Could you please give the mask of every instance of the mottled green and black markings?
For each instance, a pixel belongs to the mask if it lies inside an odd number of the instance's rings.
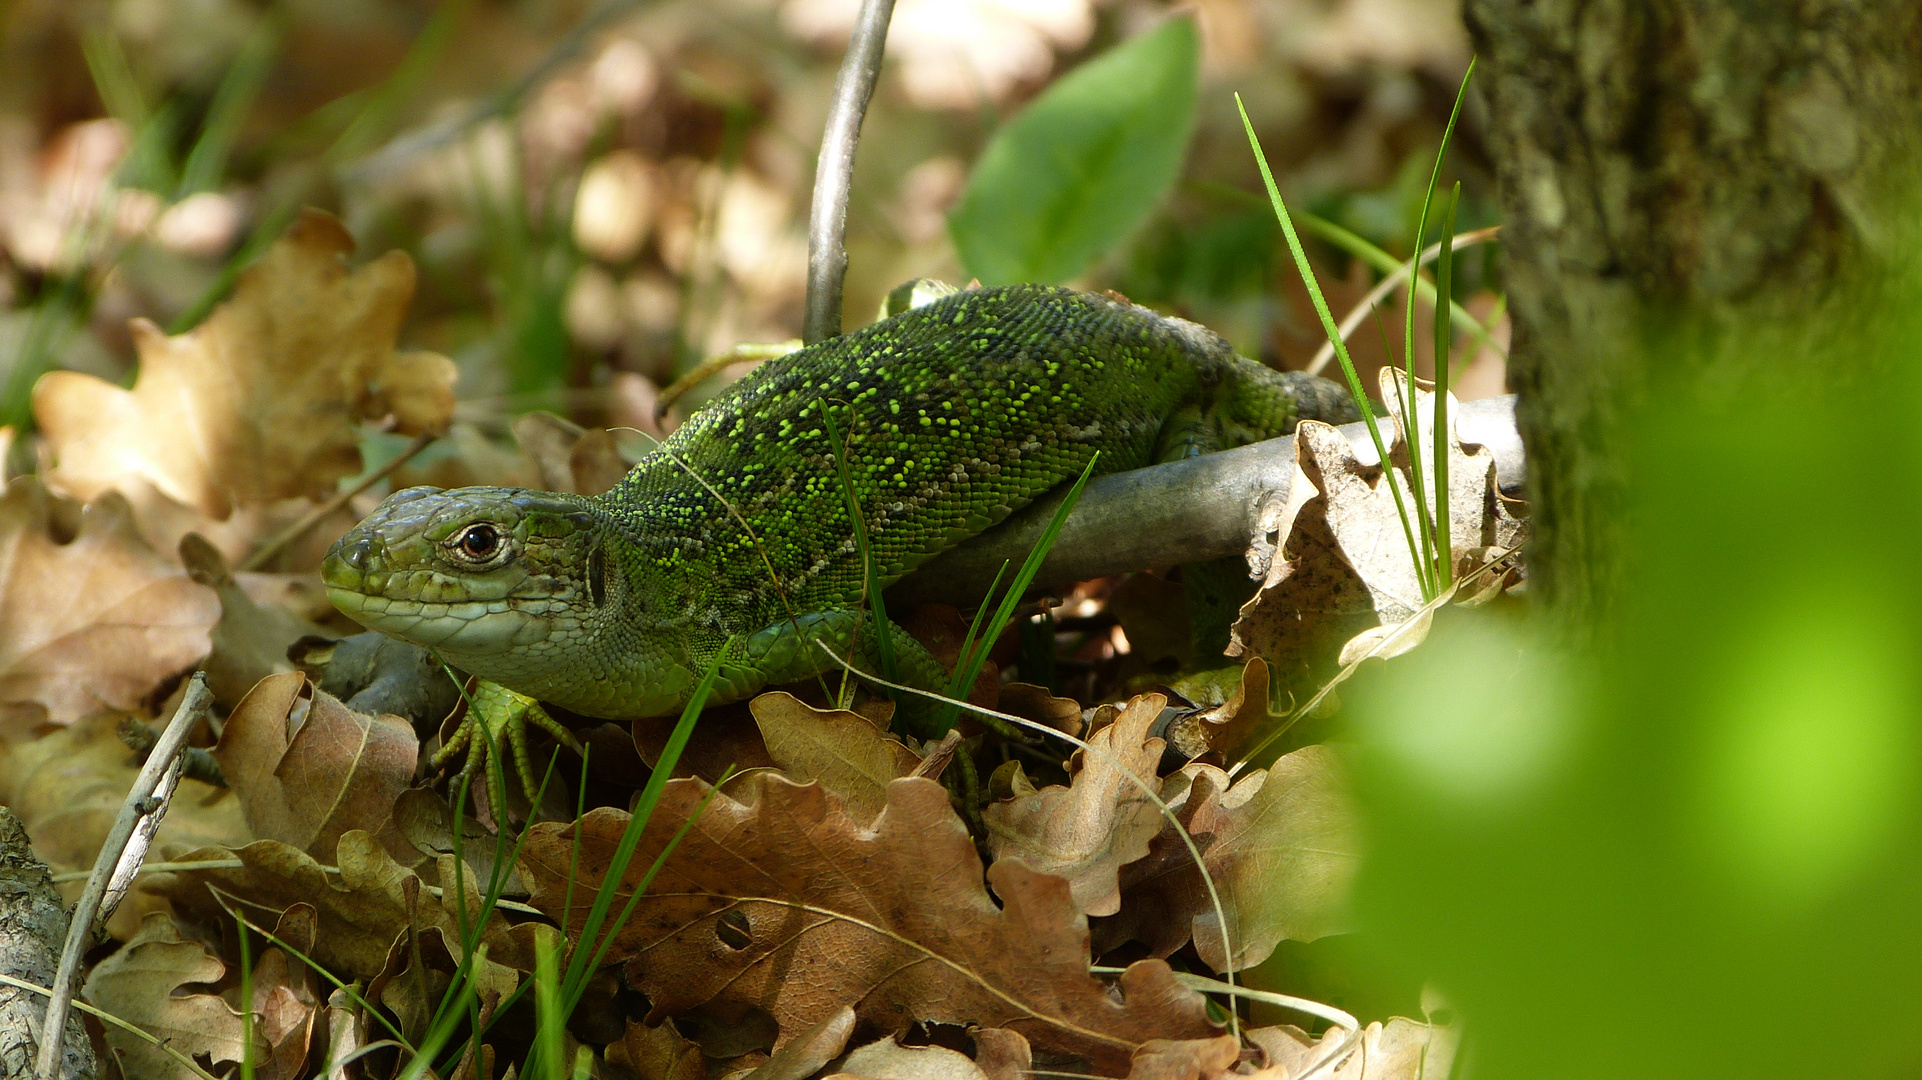
[[[1037,285],[966,290],[762,365],[685,424],[604,496],[567,500],[594,520],[586,543],[539,549],[576,561],[575,567],[541,567],[540,578],[575,582],[570,603],[608,609],[605,618],[582,617],[564,657],[545,653],[535,674],[523,656],[496,663],[481,655],[457,659],[475,673],[575,710],[603,716],[646,715],[670,706],[731,636],[775,640],[761,631],[801,615],[824,627],[857,624],[865,579],[835,458],[842,449],[883,582],[891,582],[934,555],[988,528],[1081,471],[1098,451],[1101,473],[1137,468],[1194,446],[1211,449],[1285,433],[1300,415],[1342,421],[1353,417],[1345,394],[1325,380],[1273,371],[1239,356],[1212,331],[1101,296]],[[746,656],[723,694],[752,693],[762,676],[799,677],[808,664],[776,641],[764,662]],[[403,521],[372,516],[357,532],[393,533],[427,527],[418,508]],[[348,574],[329,572],[332,591],[354,615]],[[436,496],[472,505],[475,488]],[[389,535],[384,550],[405,547]]]

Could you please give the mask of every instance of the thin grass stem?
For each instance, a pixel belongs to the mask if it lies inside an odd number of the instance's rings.
[[[1411,557],[1420,565],[1420,547],[1373,411],[1348,351],[1305,253],[1240,96],[1235,94],[1236,104],[1273,209],[1328,339],[1334,347],[1354,400],[1382,464],[1384,479],[1394,500]]]

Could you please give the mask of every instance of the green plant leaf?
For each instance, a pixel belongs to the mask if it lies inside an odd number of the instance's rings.
[[[1197,33],[1191,19],[1176,17],[1153,32],[1136,37],[1065,75],[994,135],[979,160],[949,224],[966,272],[988,285],[1028,281],[1057,283],[1078,275],[1142,223],[1178,175],[1195,118],[1198,63]]]

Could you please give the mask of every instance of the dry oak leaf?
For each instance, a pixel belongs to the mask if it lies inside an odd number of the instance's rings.
[[[1132,1061],[1128,1080],[1214,1080],[1232,1075],[1231,1069],[1240,1060],[1241,1042],[1233,1036],[1224,1034],[1210,1039],[1184,1040],[1155,1040],[1137,1050]]]
[[[1037,871],[1066,878],[1077,909],[1088,915],[1113,915],[1121,905],[1118,871],[1125,864],[1147,856],[1150,842],[1161,830],[1164,818],[1151,793],[1158,794],[1157,768],[1164,752],[1164,740],[1148,734],[1167,703],[1161,694],[1135,697],[1111,723],[1089,736],[1092,749],[1076,753],[1080,766],[1067,786],[1054,785],[987,806],[982,812],[990,851],[996,860],[1014,859]]]
[[[652,1020],[699,1009],[726,1022],[756,1008],[775,1018],[784,1042],[848,1005],[872,1028],[896,1031],[917,1020],[1012,1028],[1043,1051],[1082,1056],[1109,1067],[1122,1067],[1135,1047],[1152,1038],[1191,1038],[1214,1034],[1201,996],[1179,985],[1165,962],[1149,961],[1131,966],[1112,987],[1091,975],[1087,921],[1074,907],[1066,881],[1002,860],[985,874],[1000,904],[984,888],[980,858],[940,784],[918,777],[893,781],[885,808],[869,828],[855,821],[831,792],[768,772],[745,775],[729,792],[717,793],[669,857],[607,955],[625,964],[628,983],[654,1003]],[[629,815],[600,808],[574,824],[544,823],[529,830],[521,866],[534,904],[577,933],[603,878]],[[712,790],[697,779],[668,783],[614,898],[620,902]],[[561,911],[571,880],[574,908]]]
[[[302,672],[275,674],[261,680],[235,707],[212,753],[239,801],[255,837],[287,843],[332,864],[338,839],[350,829],[378,833],[388,820],[400,795],[412,783],[420,743],[410,723],[399,716],[359,714],[311,684]]]
[[[1308,941],[1339,930],[1341,908],[1359,858],[1353,812],[1339,779],[1333,756],[1324,746],[1308,746],[1284,756],[1266,770],[1255,770],[1230,785],[1228,773],[1212,766],[1192,763],[1167,779],[1161,793],[1199,848],[1230,925],[1237,971],[1262,963],[1282,939]],[[1200,873],[1180,836],[1170,827],[1154,839],[1149,856],[1122,869],[1123,903],[1119,914],[1099,925],[1097,939],[1103,951],[1132,939],[1147,945],[1153,955],[1167,956],[1192,938],[1202,960],[1219,972],[1226,969],[1229,949]]]
[[[230,918],[209,888],[216,888],[257,908],[281,912],[296,904],[312,904],[318,916],[314,958],[331,969],[359,979],[372,979],[386,969],[391,945],[404,931],[439,928],[449,942],[461,940],[451,855],[439,860],[440,880],[449,884],[436,899],[418,876],[395,861],[370,834],[356,829],[341,836],[337,844],[338,872],[288,844],[264,839],[237,849],[207,848],[183,853],[168,851],[168,862],[217,862],[239,859],[243,866],[170,871],[142,878],[141,887],[170,900],[179,912],[214,923]],[[514,935],[498,910],[482,926],[481,940],[492,960],[519,970],[532,970],[532,959],[524,935]],[[470,928],[480,920],[481,892],[470,870],[465,879],[466,921]]]
[[[622,1040],[608,1045],[606,1055],[608,1062],[627,1069],[641,1080],[707,1080],[708,1073],[701,1048],[680,1034],[672,1021],[663,1021],[657,1026],[650,1027],[629,1019]]]
[[[1336,427],[1310,421],[1297,428],[1297,465],[1287,504],[1277,511],[1265,510],[1259,529],[1285,536],[1283,556],[1270,561],[1262,587],[1243,609],[1235,630],[1235,642],[1258,653],[1277,657],[1288,640],[1286,616],[1313,601],[1313,611],[1354,611],[1358,586],[1380,623],[1393,626],[1411,618],[1425,603],[1395,497],[1398,490],[1410,514],[1416,513],[1409,483],[1409,418],[1397,404],[1410,395],[1404,374],[1383,368],[1381,391],[1395,418],[1388,471],[1369,449],[1358,450]],[[1455,429],[1460,403],[1447,396],[1449,538],[1457,575],[1469,568],[1471,553],[1518,544],[1522,524],[1508,513],[1500,495],[1493,453],[1485,447],[1464,445]],[[1434,394],[1415,387],[1410,405],[1424,465],[1432,458]]]
[[[1343,1052],[1350,1032],[1334,1028],[1315,1038],[1291,1024],[1245,1031],[1245,1038],[1263,1051],[1264,1067],[1246,1075],[1247,1080],[1293,1080],[1337,1054],[1346,1053],[1338,1067],[1327,1068],[1315,1075],[1332,1080],[1433,1080],[1450,1076],[1459,1039],[1458,1030],[1394,1016],[1385,1024],[1375,1021],[1362,1030],[1358,1044]]]
[[[415,285],[415,268],[405,252],[391,252],[350,272],[345,262],[355,243],[337,219],[309,208],[258,262],[241,273],[232,297],[197,328],[172,338],[143,318],[131,324],[140,370],[131,392],[89,375],[60,371],[41,376],[33,390],[33,410],[58,462],[51,479],[61,490],[89,499],[133,477],[145,478],[170,497],[223,520],[235,506],[292,497],[323,498],[362,467],[357,423],[392,414],[400,432],[443,433],[452,419],[454,367],[445,357],[423,352],[396,352],[393,345]]]
[[[243,1019],[227,1001],[217,994],[182,992],[184,985],[219,983],[227,974],[227,965],[199,942],[183,940],[174,921],[163,913],[150,913],[133,939],[95,967],[83,986],[82,995],[90,1003],[170,1043],[174,1049],[191,1057],[207,1059],[218,1072],[222,1063],[239,1063],[246,1054],[246,1034]],[[152,1043],[110,1026],[105,1035],[126,1076],[152,1080],[188,1080],[196,1075]],[[255,1033],[252,1057],[255,1062],[271,1061],[273,1051],[259,1031]]]
[[[775,765],[800,782],[817,781],[841,798],[851,816],[867,823],[886,805],[888,785],[896,779],[913,774],[922,759],[863,715],[847,710],[817,710],[784,691],[757,695],[749,707]]]
[[[988,1080],[987,1075],[974,1060],[959,1051],[936,1045],[902,1045],[896,1037],[891,1036],[857,1048],[849,1053],[830,1077],[863,1078],[867,1080]]]
[[[61,536],[72,505],[55,499],[33,478],[16,478],[0,497],[0,715],[7,715],[10,725],[42,719],[64,724],[101,709],[134,709],[164,681],[206,657],[220,612],[218,596],[152,550],[140,536],[125,500],[110,493],[82,510],[70,541]]]

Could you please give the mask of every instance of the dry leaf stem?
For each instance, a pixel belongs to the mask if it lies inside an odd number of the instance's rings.
[[[106,837],[81,897],[75,906],[41,1031],[63,1032],[82,957],[91,941],[95,921],[112,911],[129,886],[166,811],[181,774],[179,755],[191,730],[212,705],[213,697],[204,673],[196,672],[190,679],[183,698],[131,788]],[[42,1080],[60,1080],[61,1040],[42,1038],[35,1070]]]
[[[282,531],[250,555],[236,568],[239,572],[256,570],[270,561],[289,545],[304,535],[321,521],[376,484],[385,479],[424,450],[435,438],[434,434],[424,433],[419,435],[399,454],[350,488],[338,492]]]

